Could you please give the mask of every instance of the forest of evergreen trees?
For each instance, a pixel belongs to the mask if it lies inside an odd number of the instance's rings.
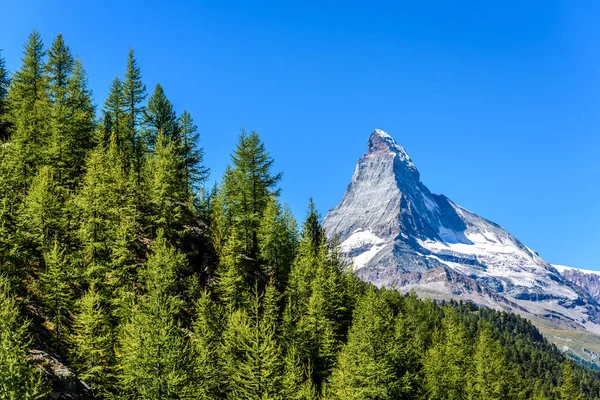
[[[59,34],[48,48],[35,30],[25,43],[21,67],[10,75],[0,54],[0,399],[47,398],[54,385],[30,352],[37,348],[54,355],[90,387],[94,399],[147,399],[558,399],[571,400],[600,398],[600,379],[595,371],[571,361],[541,336],[531,323],[515,315],[477,307],[469,303],[436,303],[392,290],[379,290],[357,279],[339,253],[336,242],[327,239],[312,200],[303,222],[297,223],[289,208],[279,201],[280,174],[257,132],[241,132],[226,172],[214,188],[205,187],[210,170],[204,164],[196,125],[188,111],[176,112],[160,84],[148,95],[133,49],[124,60],[124,75],[116,77],[102,106],[96,109],[82,64]]]

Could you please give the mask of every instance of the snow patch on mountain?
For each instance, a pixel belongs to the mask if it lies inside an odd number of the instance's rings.
[[[353,268],[356,270],[365,266],[385,245],[384,240],[374,234],[371,229],[365,231],[361,229],[357,229],[343,242],[341,244],[341,249],[345,254],[349,255],[353,262]],[[352,254],[358,254],[353,258]]]

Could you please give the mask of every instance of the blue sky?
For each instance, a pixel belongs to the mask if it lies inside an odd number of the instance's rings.
[[[284,175],[282,197],[302,219],[310,195],[324,214],[340,200],[353,172],[356,160],[365,152],[366,140],[374,128],[384,129],[406,148],[421,172],[422,180],[433,192],[445,194],[459,204],[502,225],[550,262],[600,270],[600,187],[599,183],[600,115],[600,4],[592,1],[398,1],[394,2],[256,1],[199,1],[91,2],[45,1],[4,2],[0,27],[0,47],[11,71],[18,68],[23,43],[32,29],[38,29],[48,46],[59,31],[85,64],[97,104],[102,105],[111,80],[124,71],[128,47],[134,46],[149,93],[159,81],[178,110],[189,109],[199,127],[213,179],[218,179],[227,164],[241,126],[259,132]]]

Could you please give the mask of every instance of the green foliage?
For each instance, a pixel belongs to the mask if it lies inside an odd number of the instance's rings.
[[[28,359],[29,347],[53,352],[91,386],[94,398],[165,399],[519,399],[591,399],[600,397],[599,373],[570,361],[529,322],[516,315],[464,303],[423,301],[413,294],[403,295],[396,290],[378,289],[359,280],[341,255],[337,239],[328,238],[320,223],[321,217],[311,199],[300,235],[293,214],[278,201],[280,174],[273,173],[274,162],[258,134],[242,132],[222,180],[210,190],[202,186],[208,176],[196,126],[187,110],[179,116],[159,84],[146,104],[145,87],[133,51],[129,52],[126,75],[113,81],[103,108],[102,126],[98,126],[83,66],[59,34],[46,55],[40,35],[34,31],[25,46],[23,61],[11,80],[0,57],[0,335],[0,398],[31,399],[45,395],[40,375]],[[31,338],[25,321],[32,319]]]
[[[65,226],[62,213],[62,208],[64,204],[63,193],[56,180],[54,172],[50,166],[45,166],[40,169],[38,173],[31,183],[31,187],[24,202],[24,207],[20,215],[21,223],[25,230],[25,234],[36,249],[43,250],[49,249],[53,240],[64,232]]]
[[[204,183],[208,178],[210,169],[204,165],[204,150],[199,144],[200,136],[197,127],[194,123],[191,114],[185,109],[178,120],[178,124],[182,142],[182,153],[184,174],[185,186],[187,189],[187,197],[189,198],[200,189],[200,185]]]
[[[31,363],[28,359],[29,344],[30,340],[27,333],[28,323],[24,322],[19,312],[19,307],[10,290],[9,281],[0,275],[0,398],[8,400],[26,400],[43,398],[47,394],[43,387],[40,372]]]
[[[227,398],[236,399],[281,399],[283,366],[281,348],[276,339],[276,321],[271,317],[277,313],[275,294],[276,289],[272,286],[268,286],[263,302],[260,295],[255,291],[248,312],[244,310],[237,310],[230,314],[228,325],[223,337],[223,370],[228,381]]]
[[[429,399],[438,399],[459,400],[465,398],[467,387],[467,379],[470,373],[471,353],[470,339],[465,326],[461,324],[456,312],[450,309],[443,319],[441,328],[435,336],[433,346],[428,349],[423,360],[424,382]]]
[[[152,224],[154,229],[159,228],[164,229],[169,238],[174,236],[174,231],[181,227],[185,205],[186,195],[185,189],[182,185],[181,167],[181,160],[178,154],[176,146],[174,142],[165,136],[164,132],[159,132],[157,138],[155,151],[150,161],[150,200],[152,207]]]
[[[179,131],[179,127],[176,114],[172,105],[166,96],[161,85],[157,84],[154,92],[148,100],[148,105],[144,112],[144,124],[146,128],[144,135],[146,145],[148,149],[153,150],[159,134],[164,135],[164,138],[173,142],[175,147],[180,148],[182,145]]]
[[[40,281],[41,287],[42,299],[46,309],[49,313],[54,326],[55,337],[57,341],[61,341],[61,334],[64,323],[67,317],[67,313],[71,307],[71,298],[68,281],[68,277],[70,274],[68,261],[63,251],[59,246],[56,240],[49,252],[44,255],[46,266],[46,271],[42,276]]]
[[[1,49],[0,52],[0,143],[7,139],[8,139],[8,124],[6,120],[7,106],[6,102],[10,80],[9,77],[9,73],[6,67],[5,59],[1,54]]]
[[[571,361],[567,361],[563,363],[561,383],[558,389],[558,399],[563,400],[583,400],[584,396],[577,384],[573,366]]]
[[[231,155],[232,164],[225,173],[223,186],[225,206],[230,214],[235,217],[231,220],[232,225],[236,227],[241,237],[245,254],[255,260],[258,252],[258,231],[260,224],[260,220],[270,198],[279,194],[277,187],[282,175],[278,174],[273,175],[271,171],[274,162],[257,133],[253,132],[249,135],[242,129],[235,152]]]
[[[112,132],[115,136],[117,145],[121,149],[125,149],[127,144],[126,131],[127,127],[125,111],[125,107],[126,101],[123,89],[123,84],[120,78],[116,77],[111,84],[107,98],[105,101],[103,110],[104,114],[104,128],[106,137],[109,137]]]
[[[468,393],[470,394],[469,398],[476,399],[482,399],[498,400],[512,398],[510,391],[511,386],[518,388],[518,377],[510,368],[506,360],[505,350],[498,341],[493,338],[491,330],[486,326],[480,328],[475,347],[473,357],[473,371],[469,374]]]
[[[110,321],[110,317],[102,298],[101,294],[92,287],[84,294],[78,302],[79,312],[75,318],[73,326],[74,332],[72,339],[73,346],[72,357],[80,377],[93,388],[94,393],[101,396],[107,394],[114,383],[114,337]]]
[[[225,383],[222,376],[219,347],[222,331],[222,314],[220,309],[210,298],[208,292],[204,292],[198,302],[196,309],[196,317],[193,324],[192,352],[194,371],[193,375],[194,387],[197,399],[211,399],[219,397]]]
[[[128,398],[161,399],[185,398],[190,386],[188,346],[183,336],[178,318],[182,304],[175,291],[176,277],[184,264],[184,258],[159,235],[152,247],[153,251],[147,262],[147,268],[144,272],[145,293],[135,305],[130,318],[125,325],[119,339],[119,347],[117,353],[117,359],[120,365],[119,379],[123,392]]]

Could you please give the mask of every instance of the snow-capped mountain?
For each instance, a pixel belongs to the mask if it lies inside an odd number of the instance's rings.
[[[350,259],[357,274],[362,278],[379,286],[395,287],[403,291],[414,290],[421,296],[439,299],[459,298],[471,300],[479,304],[520,313],[531,320],[556,343],[580,356],[586,353],[583,349],[573,349],[577,344],[573,338],[580,334],[586,337],[587,349],[600,354],[600,307],[595,295],[584,290],[544,260],[500,226],[465,209],[444,196],[433,194],[420,180],[419,172],[405,149],[384,131],[376,130],[369,137],[366,154],[359,159],[350,184],[340,203],[329,212],[324,220],[324,227],[329,236],[338,235],[343,253]],[[597,346],[587,343],[590,338]]]

